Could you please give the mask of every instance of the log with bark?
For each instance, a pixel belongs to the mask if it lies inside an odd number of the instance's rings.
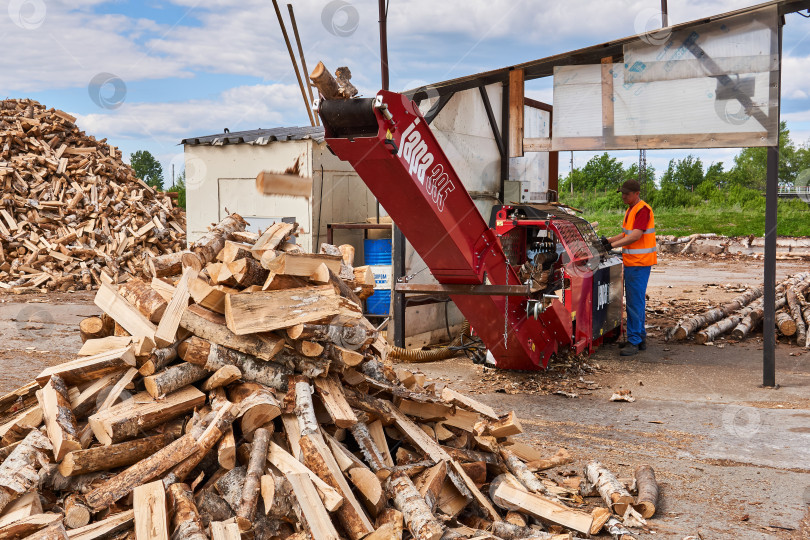
[[[207,341],[196,336],[192,336],[188,342],[188,346],[183,357],[185,361],[202,367],[208,372],[214,372],[226,366],[234,366],[240,369],[243,380],[264,385],[282,391],[286,391],[288,378],[294,372],[288,366],[274,362],[264,361],[252,355]]]
[[[683,340],[696,331],[701,328],[710,325],[727,317],[732,313],[746,306],[763,295],[763,287],[750,289],[727,303],[681,322],[676,328],[673,337],[678,340]]]
[[[600,463],[596,461],[592,461],[586,465],[584,475],[587,480],[598,492],[607,505],[618,515],[623,515],[628,506],[632,505],[634,501],[633,498],[622,483],[607,469]]]
[[[237,511],[237,521],[240,531],[245,532],[251,529],[260,489],[260,479],[264,470],[267,457],[269,441],[269,432],[263,428],[259,428],[254,433],[245,480],[241,494],[241,499]]]
[[[729,310],[726,316],[718,320],[697,334],[695,338],[697,343],[702,344],[713,340],[731,330],[732,339],[743,339],[758,326],[762,319],[764,312],[764,299],[761,295],[749,303],[734,310]],[[785,305],[786,300],[784,293],[790,287],[810,277],[810,273],[802,273],[791,277],[778,284],[775,291],[776,295],[775,309],[778,310]],[[736,305],[742,296],[720,308],[709,311],[714,314],[721,312],[724,308]],[[684,325],[671,329],[670,333],[676,333]],[[702,315],[688,320],[693,322],[697,319],[701,319]],[[693,324],[689,321],[685,326],[692,328]]]
[[[337,516],[342,526],[353,540],[359,540],[371,532],[373,527],[356,500],[339,468],[335,470],[326,461],[332,459],[331,453],[325,452],[323,447],[316,442],[316,434],[304,434],[299,442],[305,465],[327,484],[339,492],[344,499],[343,503],[337,511]]]
[[[167,494],[170,507],[172,508],[171,516],[171,538],[187,540],[207,540],[207,537],[203,530],[200,515],[192,496],[192,489],[186,484],[180,483],[176,483],[169,486]]]
[[[776,313],[775,321],[778,329],[781,334],[787,337],[789,337],[795,334],[797,330],[797,326],[792,316],[788,311],[783,310]]]
[[[0,466],[0,512],[14,500],[29,490],[38,480],[37,472],[42,463],[49,463],[48,454],[53,451],[52,443],[39,430],[32,430]]]
[[[802,304],[798,298],[803,298],[803,292],[805,287],[800,284],[789,288],[786,292],[786,297],[788,308],[796,326],[796,341],[800,346],[804,346],[806,341],[807,329],[802,313]]]
[[[391,474],[386,483],[386,492],[393,501],[395,506],[403,515],[405,523],[415,539],[420,540],[437,540],[441,538],[443,533],[443,527],[436,519],[431,510],[414,485],[410,478],[402,472]]]
[[[121,539],[134,528],[141,537],[203,540],[210,526],[214,538],[269,538],[368,539],[492,536],[495,523],[502,538],[547,537],[524,529],[532,518],[553,523],[557,533],[596,533],[606,515],[585,513],[559,502],[572,494],[572,481],[555,475],[541,480],[533,471],[566,464],[572,458],[562,450],[552,457],[513,437],[523,431],[514,412],[505,414],[447,386],[438,392],[425,376],[385,364],[386,346],[352,300],[353,289],[341,276],[359,277],[346,266],[345,251],[326,245],[326,254],[307,254],[288,243],[297,225],[272,226],[265,234],[213,231],[196,251],[185,252],[174,270],[161,254],[152,260],[166,275],[149,283],[128,278],[117,284],[106,275],[95,300],[117,335],[86,340],[77,358],[45,369],[35,381],[0,398],[0,503],[13,507],[0,517],[0,537],[5,519],[30,520],[31,532],[65,536],[64,525],[74,540]],[[241,317],[237,322],[241,336],[227,327],[227,297],[261,312],[262,325]],[[279,274],[259,285],[246,286],[239,272],[261,258]],[[33,518],[53,508],[61,511],[54,523]],[[289,313],[290,300],[307,304],[300,314]],[[306,302],[328,297],[334,311]],[[283,331],[284,337],[266,329],[268,321]],[[231,289],[217,288],[218,278],[228,279]],[[495,504],[510,512],[504,522]],[[328,264],[342,265],[340,275]],[[649,502],[641,493],[637,505]],[[498,478],[512,479],[504,487]],[[445,532],[445,524],[460,525]]]
[[[658,485],[652,467],[648,465],[641,465],[635,471],[635,478],[638,491],[638,495],[633,507],[642,517],[646,519],[651,517],[655,514],[659,493]]]

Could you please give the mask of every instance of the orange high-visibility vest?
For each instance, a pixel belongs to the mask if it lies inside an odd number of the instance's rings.
[[[622,251],[623,255],[623,264],[626,266],[651,266],[657,264],[657,246],[655,232],[655,224],[652,208],[645,202],[639,199],[639,202],[626,213],[622,226],[622,230],[623,236],[627,236],[631,232],[637,213],[643,208],[648,208],[650,212],[650,220],[640,239],[633,243],[623,247]]]

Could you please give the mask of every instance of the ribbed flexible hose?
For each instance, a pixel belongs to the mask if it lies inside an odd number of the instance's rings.
[[[463,336],[469,335],[470,329],[469,322],[465,319],[462,325],[461,332],[453,340],[450,344],[444,347],[429,350],[413,349],[409,349],[392,346],[389,355],[390,358],[412,363],[421,363],[445,360],[457,355],[459,351],[451,349],[461,345]]]

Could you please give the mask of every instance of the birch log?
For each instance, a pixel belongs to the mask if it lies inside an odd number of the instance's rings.
[[[520,459],[507,449],[502,447],[500,450],[500,454],[509,469],[526,489],[535,493],[540,493],[554,500],[558,499],[550,493],[548,491],[543,484],[528,468]]]
[[[699,315],[689,318],[677,326],[673,337],[678,340],[686,339],[690,335],[702,327],[709,325],[727,317],[732,313],[742,308],[763,295],[763,288],[761,287],[755,289],[751,289],[727,303],[719,307],[707,311]]]
[[[59,465],[59,471],[64,477],[77,476],[101,470],[107,470],[133,464],[145,458],[169,444],[181,435],[181,425],[177,423],[163,433],[108,446],[103,446],[74,451],[67,454]]]
[[[158,278],[179,274],[182,270],[182,260],[183,252],[176,252],[155,257],[150,257],[148,260],[148,264],[150,273],[153,277]]]
[[[246,381],[258,383],[282,391],[287,391],[288,376],[293,373],[292,369],[279,363],[262,360],[252,355],[212,343],[195,335],[188,339],[188,345],[183,357],[185,361],[202,367],[209,371],[214,372],[226,366],[237,366],[242,373],[242,378]]]
[[[366,462],[374,473],[379,474],[383,471],[389,469],[382,454],[372,438],[367,425],[361,421],[352,426],[350,429],[355,439]]]
[[[231,236],[234,232],[246,230],[247,222],[239,215],[234,213],[221,220],[214,228],[191,245],[190,250],[198,256],[203,266],[210,262],[214,261],[221,250],[225,247],[225,243]]]
[[[312,391],[308,377],[303,376],[295,376],[295,413],[298,419],[301,436],[306,435],[319,433],[319,424],[314,409],[314,405],[312,399]]]
[[[49,462],[48,453],[54,449],[48,438],[38,430],[32,430],[0,466],[0,512],[14,500],[33,487],[38,481],[39,477],[37,473],[41,463]]]
[[[105,337],[112,334],[112,329],[109,325],[105,325],[101,318],[97,317],[87,317],[80,322],[80,338],[83,343],[90,339],[96,339]]]
[[[231,400],[239,406],[239,425],[243,435],[248,441],[252,441],[254,433],[260,428],[273,420],[281,414],[280,404],[273,393],[261,385],[253,383],[232,384],[228,389],[228,394]]]
[[[739,325],[745,315],[741,313],[735,313],[721,320],[698,333],[695,337],[695,343],[701,345],[713,341],[722,335],[732,330]]]
[[[86,495],[86,502],[93,511],[98,511],[111,505],[116,501],[130,493],[135,487],[150,482],[190,456],[197,450],[197,443],[216,414],[212,412],[196,425],[191,431],[154,454],[136,463],[114,477],[108,480]]]
[[[136,308],[153,323],[158,323],[166,309],[167,305],[167,301],[148,284],[138,278],[132,278],[125,283],[119,286],[118,293],[125,299]]]
[[[799,297],[803,298],[803,292],[805,288],[799,284],[787,290],[786,295],[787,302],[790,313],[796,325],[796,336],[797,344],[804,346],[806,340],[807,328],[802,315],[802,304]]]
[[[144,387],[151,396],[155,398],[160,398],[173,392],[205,378],[210,374],[208,370],[202,367],[186,362],[169,368],[157,374],[144,377]]]
[[[651,517],[655,514],[659,493],[658,487],[653,468],[648,465],[642,465],[635,470],[635,476],[638,493],[638,497],[632,507],[646,519]]]
[[[555,540],[555,535],[548,533],[526,526],[515,525],[506,521],[496,521],[491,524],[490,529],[491,533],[499,538],[506,540]],[[568,538],[567,536],[562,538]]]
[[[741,340],[759,325],[764,315],[764,298],[760,298],[740,311],[741,319],[731,335],[733,339]],[[779,310],[787,305],[785,292],[789,288],[805,280],[810,277],[810,273],[805,272],[791,277],[778,284],[775,290],[775,310]]]
[[[787,337],[794,335],[797,330],[797,326],[791,315],[786,311],[783,310],[776,313],[775,321],[778,329],[781,334]]]
[[[336,490],[346,499],[336,512],[337,517],[352,540],[359,540],[371,532],[368,521],[358,508],[347,499],[354,496],[350,493],[344,493],[345,483],[339,482],[321,454],[318,446],[309,438],[313,435],[303,435],[299,442],[305,465],[311,470],[322,480]]]
[[[207,392],[219,388],[224,387],[242,378],[242,372],[237,366],[227,365],[220,368],[209,377],[206,380],[201,387],[202,390]]]
[[[210,414],[212,416],[210,422],[194,443],[194,449],[190,455],[172,469],[171,472],[176,475],[178,481],[183,481],[190,472],[198,465],[230,428],[234,420],[237,410],[237,406],[227,403],[219,407]],[[206,421],[210,416],[208,415],[200,423],[205,425]]]
[[[585,470],[586,479],[595,487],[604,501],[613,511],[619,515],[623,515],[628,506],[634,502],[633,498],[622,483],[607,469],[600,463],[596,461],[592,461],[586,465]]]
[[[259,428],[254,433],[245,480],[241,494],[241,500],[237,512],[237,521],[240,531],[245,532],[251,529],[260,490],[260,480],[267,460],[269,440],[269,432],[263,428]]]
[[[627,529],[623,525],[616,517],[610,517],[605,525],[605,529],[610,533],[615,540],[636,540],[636,537]]]
[[[408,529],[416,540],[439,540],[444,532],[442,526],[432,513],[426,502],[420,495],[409,477],[405,473],[397,472],[388,477],[386,488],[389,498],[393,499],[394,505],[403,515]]]
[[[179,343],[163,348],[156,348],[150,353],[149,357],[139,368],[139,373],[143,376],[147,376],[152,375],[161,370],[176,360]]]

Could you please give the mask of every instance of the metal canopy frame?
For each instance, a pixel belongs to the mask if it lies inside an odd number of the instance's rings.
[[[513,71],[520,71],[519,82],[552,76],[555,66],[594,64],[602,64],[607,57],[618,63],[624,62],[624,45],[654,35],[661,30],[656,30],[524,63],[432,84],[428,87],[431,94],[440,97],[426,116],[431,122],[456,92],[479,88],[501,158],[501,200],[503,200],[503,187],[508,174],[508,156],[523,155],[523,143],[517,149],[510,139],[510,123],[517,121],[522,136],[522,118],[512,120],[510,101],[517,94],[510,84],[510,79],[515,79]],[[779,146],[778,137],[781,103],[781,85],[779,93],[776,116],[777,128],[777,145],[768,147],[766,185],[766,219],[764,275],[763,359],[763,387],[776,387],[775,368],[775,293]],[[760,4],[672,26],[673,32],[755,11],[767,7],[776,6],[778,14],[778,58],[777,83],[781,83],[782,47],[782,31],[785,15],[810,8],[810,0],[774,0]],[[501,130],[499,132],[485,86],[500,83],[503,89]],[[395,291],[395,343],[404,343],[404,294]],[[398,272],[397,261],[403,267],[398,271],[404,275],[404,237],[396,231],[394,237],[395,276]],[[427,94],[425,87],[405,91],[404,94],[419,103]],[[526,151],[547,151],[551,148],[527,148]],[[524,103],[522,86],[519,90],[520,103]],[[549,177],[549,184],[556,180]]]
[[[661,30],[657,29],[652,31],[631,36],[523,63],[445,81],[429,85],[430,93],[440,95],[471,89],[479,86],[499,83],[503,84],[508,83],[510,70],[523,70],[525,81],[552,76],[554,67],[566,65],[599,64],[602,58],[610,56],[617,62],[623,61],[624,45],[654,35]],[[810,8],[810,0],[775,0],[768,2],[668,27],[674,32],[709,22],[718,21],[764,8],[776,4],[780,16]],[[402,92],[413,100],[416,92],[425,91],[423,87]]]

